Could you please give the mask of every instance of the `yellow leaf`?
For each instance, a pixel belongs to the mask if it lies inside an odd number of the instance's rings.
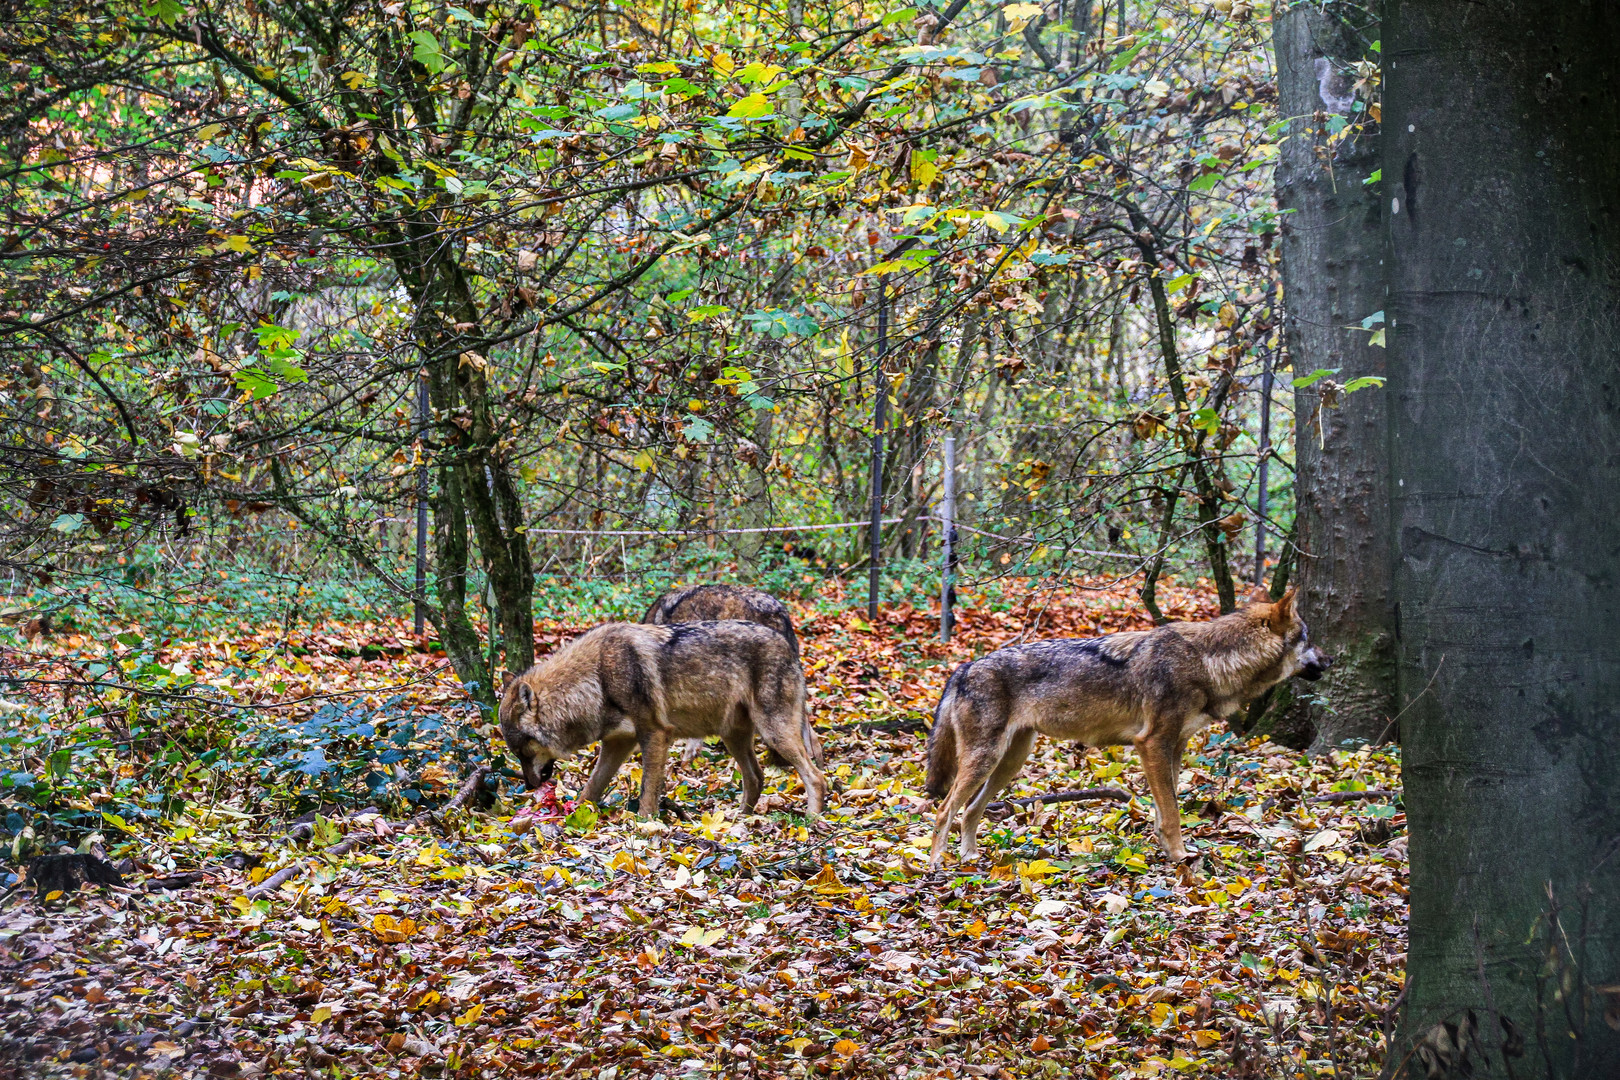
[[[342,81],[347,84],[350,90],[357,90],[368,83],[368,77],[363,73],[355,70],[351,70],[341,74]]]
[[[833,1045],[834,1052],[845,1058],[853,1058],[860,1050],[859,1045],[852,1041],[847,1039],[841,1039]]]
[[[434,991],[430,991],[420,998],[416,1007],[421,1010],[426,1010],[437,1004],[442,998],[438,992]]]
[[[1164,1025],[1167,1018],[1171,1015],[1172,1009],[1170,1003],[1161,1001],[1153,1005],[1150,1011],[1150,1016],[1154,1026],[1160,1026]]]
[[[310,1019],[313,1024],[320,1024],[331,1018],[333,1014],[329,1006],[322,1005],[316,1008],[312,1013]]]
[[[650,452],[643,450],[636,454],[632,461],[632,465],[637,469],[643,473],[654,471],[656,467],[656,460]]]
[[[712,61],[714,68],[723,75],[728,76],[735,70],[735,62],[728,53],[722,52],[716,54]]]
[[[700,928],[694,925],[688,928],[688,929],[679,940],[678,944],[690,947],[697,946],[701,941],[703,934]]]
[[[211,140],[219,134],[223,129],[223,125],[216,123],[211,123],[198,130],[197,137],[201,140],[206,141]]]
[[[485,1007],[483,1003],[476,1003],[463,1014],[455,1019],[454,1023],[458,1026],[466,1027],[477,1021],[479,1017],[483,1014]]]
[[[728,109],[727,116],[732,118],[751,119],[757,119],[770,115],[773,111],[771,104],[763,93],[756,92],[748,95],[738,100]]]
[[[416,934],[419,928],[412,918],[397,920],[392,916],[385,913],[380,913],[373,917],[372,929],[375,936],[384,943],[400,943],[408,940]]]
[[[976,938],[978,938],[988,931],[988,925],[981,919],[977,919],[962,930],[962,934]]]
[[[1012,33],[1020,33],[1028,23],[1042,13],[1043,9],[1040,4],[1023,2],[1009,4],[1003,8],[1002,12],[1007,22],[1007,32]]]
[[[830,864],[824,864],[822,870],[813,878],[807,882],[818,894],[827,895],[843,895],[849,893],[851,889],[841,883]]]
[[[796,1054],[802,1053],[803,1049],[812,1044],[812,1040],[808,1038],[798,1037],[788,1041],[786,1045]]]
[[[920,191],[924,191],[934,183],[939,171],[938,165],[924,156],[924,152],[913,150],[910,157],[910,176],[913,182]]]
[[[1193,1042],[1202,1050],[1218,1044],[1221,1040],[1221,1034],[1214,1030],[1205,1029],[1192,1031]]]
[[[1059,872],[1059,868],[1053,865],[1047,859],[1038,859],[1028,863],[1020,863],[1018,869],[1019,876],[1029,878],[1042,878]]]

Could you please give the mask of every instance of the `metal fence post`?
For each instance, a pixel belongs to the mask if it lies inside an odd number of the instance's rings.
[[[944,439],[943,497],[941,511],[942,543],[943,566],[942,571],[940,627],[942,641],[948,643],[951,639],[954,622],[953,609],[955,566],[955,437],[947,435]]]

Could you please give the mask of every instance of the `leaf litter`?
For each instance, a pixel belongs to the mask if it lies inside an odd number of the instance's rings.
[[[1023,637],[1086,636],[1147,625],[1125,587],[1025,592],[1016,604],[964,606],[951,644],[938,642],[937,608],[886,607],[875,625],[833,593],[798,609],[813,716],[824,738],[833,793],[825,818],[807,822],[797,777],[770,769],[759,815],[740,814],[735,772],[717,745],[672,771],[679,814],[649,824],[624,809],[640,771],[627,768],[601,809],[571,804],[589,761],[572,761],[539,793],[502,783],[496,798],[402,819],[333,809],[296,829],[251,801],[197,792],[177,815],[109,827],[111,858],[128,857],[125,887],[38,896],[18,887],[0,910],[2,1073],[51,1076],[567,1076],[584,1078],[733,1076],[1006,1077],[1341,1076],[1374,1074],[1403,978],[1407,866],[1397,751],[1336,752],[1316,759],[1219,730],[1195,738],[1182,771],[1182,821],[1204,857],[1192,873],[1177,874],[1152,838],[1152,802],[1128,751],[1042,742],[1004,799],[1106,785],[1127,788],[1130,801],[1011,805],[982,824],[980,861],[926,872],[932,805],[922,796],[924,729],[949,666]],[[374,704],[399,699],[501,760],[496,729],[471,721],[452,677],[397,624],[324,624],[300,638],[298,670],[242,666],[253,641],[166,642],[162,656],[241,701],[308,698],[277,713],[281,724],[305,722],[326,693]],[[416,791],[477,794],[455,762],[434,759],[415,771]],[[1208,589],[1163,586],[1164,609],[1177,618],[1213,615]],[[541,653],[583,628],[544,623],[536,629]]]

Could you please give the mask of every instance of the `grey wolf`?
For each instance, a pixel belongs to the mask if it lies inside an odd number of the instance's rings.
[[[960,852],[965,861],[976,855],[976,828],[987,804],[1018,774],[1038,733],[1091,746],[1130,745],[1136,749],[1154,800],[1160,844],[1172,860],[1186,860],[1176,796],[1180,764],[1189,736],[1226,717],[1271,687],[1295,675],[1314,681],[1331,665],[1331,658],[1309,643],[1307,628],[1295,609],[1292,589],[1274,603],[1257,598],[1241,610],[1207,622],[1171,622],[1150,631],[1121,632],[1092,639],[1049,640],[1007,647],[958,667],[947,680],[928,739],[927,795],[940,802],[933,833],[931,867],[939,867],[956,811],[962,810]]]
[[[756,588],[731,584],[711,583],[685,586],[667,593],[654,602],[642,618],[643,623],[659,625],[716,620],[739,620],[761,624],[774,630],[787,640],[795,657],[799,657],[800,647],[789,609],[771,594]],[[819,739],[812,728],[807,729],[806,742],[818,766],[825,767],[825,756]],[[702,746],[702,739],[685,741],[682,754],[683,763],[690,763]],[[787,764],[768,749],[766,758],[770,764],[781,766]]]
[[[505,685],[498,715],[502,735],[521,764],[525,783],[534,789],[550,778],[556,761],[599,742],[602,747],[581,798],[597,803],[632,750],[641,747],[643,774],[640,805],[642,816],[656,816],[663,792],[669,747],[674,739],[719,736],[741,770],[744,810],[752,810],[762,789],[763,775],[753,751],[754,732],[796,770],[804,783],[809,811],[819,815],[825,802],[826,781],[806,745],[805,684],[796,652],[775,630],[743,621],[710,621],[663,626],[612,622],[583,633]]]

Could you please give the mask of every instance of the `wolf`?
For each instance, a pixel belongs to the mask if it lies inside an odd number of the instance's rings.
[[[656,816],[662,798],[669,746],[674,739],[719,736],[741,770],[744,811],[752,811],[762,789],[763,774],[753,751],[754,732],[796,770],[804,784],[810,814],[820,814],[825,802],[827,782],[806,745],[805,684],[796,652],[778,632],[754,623],[730,620],[660,626],[620,622],[600,625],[574,639],[505,685],[498,715],[500,729],[531,789],[549,780],[556,761],[598,742],[602,745],[581,799],[598,802],[630,752],[640,745],[643,770],[640,807],[643,816]]]
[[[731,584],[712,583],[685,586],[667,593],[654,602],[642,618],[643,623],[661,625],[712,620],[739,620],[758,623],[774,630],[787,640],[795,657],[800,655],[799,641],[788,608],[774,596],[756,588]],[[825,754],[814,728],[809,727],[806,742],[817,765],[825,768]],[[702,739],[685,740],[682,755],[683,764],[690,764],[702,746]],[[771,765],[785,766],[785,762],[768,749],[767,759]]]
[[[1260,593],[1243,609],[1206,622],[1172,622],[1148,631],[1121,632],[1091,639],[1050,640],[1007,647],[960,666],[948,677],[928,738],[926,794],[940,802],[932,838],[930,867],[940,866],[953,818],[962,809],[960,851],[963,861],[976,856],[976,828],[987,804],[1018,774],[1038,733],[1095,746],[1134,745],[1154,800],[1159,842],[1171,860],[1187,860],[1176,797],[1181,759],[1190,735],[1227,716],[1271,687],[1295,675],[1313,681],[1321,677],[1333,660],[1309,642],[1308,628],[1295,609],[1295,591],[1290,589],[1274,603]]]

